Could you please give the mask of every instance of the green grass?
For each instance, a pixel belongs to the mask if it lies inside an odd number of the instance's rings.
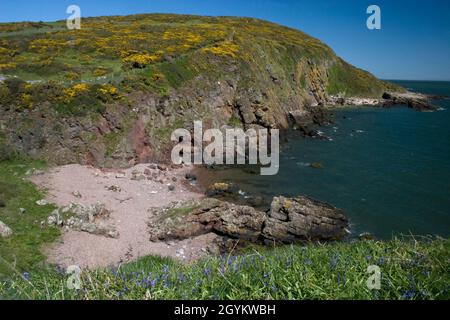
[[[182,217],[186,215],[199,208],[199,206],[193,205],[188,205],[183,207],[177,208],[172,208],[167,210],[158,220],[164,220],[169,218],[171,219],[175,219],[179,217]]]
[[[67,276],[52,269],[43,269],[5,280],[0,283],[0,296],[5,298],[48,299],[446,299],[450,298],[449,240],[425,238],[418,240],[409,238],[404,240],[396,239],[387,242],[361,241],[348,243],[312,244],[305,246],[288,246],[271,249],[252,249],[239,256],[226,256],[219,258],[209,258],[190,265],[185,265],[166,258],[146,257],[135,262],[123,265],[117,268],[83,272],[81,276],[81,290],[70,290],[66,288]],[[367,269],[369,265],[378,265],[381,270],[381,290],[368,290],[366,283],[369,276]]]
[[[43,198],[42,193],[38,191],[32,183],[24,179],[25,173],[29,168],[42,168],[45,164],[38,162],[16,161],[0,162],[0,199],[4,201],[4,206],[0,206],[0,219],[13,230],[13,235],[7,238],[0,238],[0,275],[9,275],[15,272],[20,272],[35,266],[44,261],[44,256],[41,250],[42,246],[55,240],[60,234],[57,228],[41,228],[40,222],[46,219],[54,208],[50,205],[44,206],[38,206],[35,202]],[[20,208],[26,208],[26,214],[20,213]]]

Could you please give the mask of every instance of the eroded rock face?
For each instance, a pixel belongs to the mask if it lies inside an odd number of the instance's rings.
[[[250,206],[238,205],[210,198],[181,205],[175,204],[162,209],[151,209],[153,215],[148,224],[151,241],[158,241],[181,240],[212,232],[224,237],[224,241],[228,239],[240,239],[255,243],[273,242],[284,243],[292,243],[313,240],[338,240],[345,236],[348,223],[343,211],[306,197],[289,198],[275,197],[269,212],[259,211]]]
[[[13,233],[11,228],[9,228],[6,224],[1,221],[0,222],[0,237],[5,238],[11,236],[12,234]]]

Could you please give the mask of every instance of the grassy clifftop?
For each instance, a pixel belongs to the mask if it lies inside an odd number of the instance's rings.
[[[64,21],[49,23],[24,23],[0,24],[0,73],[33,81],[44,81],[53,80],[68,86],[78,81],[85,81],[98,83],[119,82],[134,76],[141,76],[151,83],[176,87],[196,75],[214,68],[213,62],[206,58],[212,55],[252,65],[270,59],[280,77],[293,75],[297,63],[302,60],[319,64],[327,60],[331,71],[330,91],[334,91],[341,86],[348,85],[360,81],[375,88],[352,88],[353,93],[362,95],[374,94],[386,84],[338,59],[330,48],[318,40],[296,30],[256,19],[223,17],[206,17],[179,15],[160,15],[154,14],[119,17],[103,17],[82,19],[82,30],[67,30]],[[267,67],[262,65],[261,70]]]
[[[47,152],[58,153],[58,162],[80,162],[111,163],[112,157],[121,163],[127,158],[157,157],[162,154],[171,128],[181,125],[186,126],[195,119],[201,119],[210,126],[219,126],[237,118],[244,126],[287,127],[289,111],[300,110],[326,102],[330,94],[378,97],[393,85],[378,80],[370,74],[345,63],[325,44],[299,31],[257,19],[224,17],[208,17],[152,14],[117,17],[83,18],[81,30],[67,30],[65,22],[0,24],[0,79],[5,79],[0,85],[0,129],[12,145],[38,155],[47,147]],[[141,145],[130,138],[135,132],[152,137]],[[12,124],[19,125],[18,134],[4,130]],[[78,142],[73,146],[73,131],[82,133],[76,135]],[[47,146],[51,136],[53,146]],[[66,127],[76,128],[67,133]],[[36,132],[30,137],[31,129]]]

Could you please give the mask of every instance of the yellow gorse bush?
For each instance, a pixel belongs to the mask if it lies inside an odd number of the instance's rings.
[[[209,52],[217,55],[226,56],[230,56],[234,58],[237,57],[237,53],[239,52],[239,46],[236,44],[230,41],[225,41],[219,44],[215,44],[214,46],[208,47],[202,49],[203,52]]]
[[[13,62],[8,62],[10,63],[0,63],[0,70],[13,69],[15,68],[17,64]]]
[[[100,89],[98,89],[98,92],[104,95],[116,96],[119,94],[119,90],[115,87],[114,86],[109,84],[104,84],[106,85],[102,85]]]
[[[123,62],[137,68],[143,68],[152,63],[159,60],[160,56],[156,55],[146,54],[133,54],[123,59]]]
[[[65,103],[69,103],[76,97],[88,91],[89,91],[89,85],[84,83],[80,83],[73,86],[64,90],[64,95],[63,100]]]

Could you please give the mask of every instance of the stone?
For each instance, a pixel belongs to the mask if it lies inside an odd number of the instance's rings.
[[[11,236],[13,233],[12,229],[6,225],[6,224],[1,221],[0,222],[0,237],[5,238]]]
[[[167,166],[160,164],[158,164],[157,167],[160,171],[167,171],[168,170]]]
[[[82,196],[80,192],[79,191],[76,191],[72,192],[72,195],[77,198],[82,198]]]
[[[44,206],[49,204],[48,203],[45,199],[41,199],[41,200],[36,201],[36,204],[40,206]]]
[[[318,169],[322,169],[323,167],[323,165],[322,164],[317,162],[314,162],[309,165],[311,168]]]
[[[26,209],[24,208],[19,208],[19,212],[22,214],[25,214],[26,213]]]
[[[191,173],[186,173],[185,176],[186,179],[190,181],[194,181],[197,180],[197,176],[195,174]]]
[[[238,193],[239,189],[236,184],[232,183],[222,182],[217,182],[210,185],[207,189],[206,194],[208,197],[221,196],[230,196],[235,195]]]
[[[168,190],[170,191],[174,191],[175,190],[175,186],[171,184],[168,185]]]
[[[113,185],[106,188],[108,189],[106,190],[116,192],[121,192],[121,188],[117,186]]]

